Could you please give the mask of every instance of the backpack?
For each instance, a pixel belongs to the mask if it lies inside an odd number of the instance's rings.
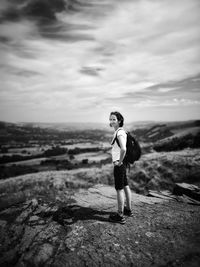
[[[130,134],[130,132],[126,132],[127,136],[126,149],[126,154],[123,161],[126,165],[132,164],[136,161],[138,161],[141,156],[141,148],[139,143],[135,137]],[[115,141],[115,139],[117,143],[120,148],[119,140],[118,142],[117,136],[117,132],[116,135],[112,143],[113,145]]]

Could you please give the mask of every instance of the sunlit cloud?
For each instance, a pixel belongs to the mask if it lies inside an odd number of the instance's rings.
[[[165,93],[176,90],[181,89],[178,87],[166,87],[162,88],[162,87],[158,89],[158,92]]]

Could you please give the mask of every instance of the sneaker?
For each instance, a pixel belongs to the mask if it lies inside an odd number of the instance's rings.
[[[124,215],[131,217],[133,216],[133,214],[131,210],[127,209],[127,207],[124,207]]]
[[[116,214],[112,214],[109,216],[109,220],[112,222],[121,223],[121,224],[125,224],[126,220],[125,222],[125,219],[123,215],[119,215],[117,212]]]

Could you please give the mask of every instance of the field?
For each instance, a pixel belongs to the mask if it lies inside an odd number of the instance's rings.
[[[6,123],[0,123],[0,174],[0,178],[3,179],[17,176],[22,174],[53,170],[65,170],[74,169],[82,167],[101,165],[107,161],[110,161],[110,155],[107,151],[110,149],[109,138],[112,135],[111,132],[99,131],[93,130],[65,131],[64,132],[59,129],[55,129],[39,127],[19,125]]]
[[[110,184],[112,180],[111,153],[110,141],[112,138],[112,133],[111,129],[90,129],[67,131],[67,127],[59,125],[59,129],[52,125],[48,125],[48,130],[44,127],[10,124],[0,124],[0,163],[1,179],[5,179],[31,173],[36,173],[55,171],[65,171],[90,168],[91,171],[100,168],[101,177],[92,180],[83,174],[83,178],[87,184],[89,180],[93,183],[100,182]],[[197,177],[200,177],[199,165],[200,166],[198,155],[200,146],[200,130],[199,121],[190,121],[192,122],[166,123],[141,123],[141,127],[137,122],[137,128],[133,125],[128,125],[130,131],[135,134],[141,145],[142,149],[142,158],[131,169],[129,175],[131,177],[131,187],[137,192],[145,194],[151,189],[172,189],[173,185],[175,181],[190,181],[199,184]],[[103,167],[104,173],[101,173]],[[66,129],[61,131],[60,128]],[[107,165],[109,169],[105,168]]]
[[[102,160],[108,159],[110,157],[110,153],[96,152],[91,152],[89,153],[82,153],[76,156],[75,157],[76,160],[80,162],[85,159],[88,159],[89,162],[94,162],[92,161],[99,162]]]

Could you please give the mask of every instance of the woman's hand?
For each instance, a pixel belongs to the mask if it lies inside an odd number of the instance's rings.
[[[121,164],[119,161],[115,161],[114,164],[114,166],[120,166],[124,163],[121,162]]]

